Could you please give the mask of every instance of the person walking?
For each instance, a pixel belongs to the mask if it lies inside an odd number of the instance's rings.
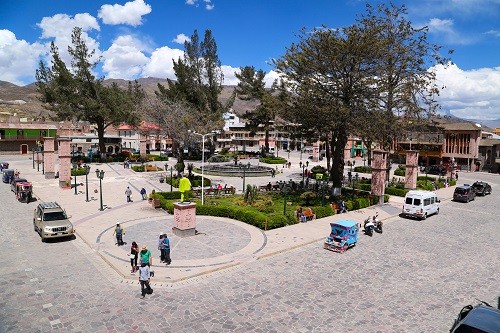
[[[139,280],[141,287],[141,298],[144,299],[146,294],[151,294],[153,290],[152,289],[150,285],[150,271],[149,266],[144,263],[141,263],[141,267],[139,269]]]
[[[117,245],[119,246],[124,245],[123,239],[123,235],[125,234],[123,226],[122,228],[119,223],[116,223],[116,226],[114,230],[113,235],[116,236]]]
[[[166,233],[163,236],[163,242],[164,260],[167,266],[171,264],[170,251],[170,242],[168,237]]]
[[[145,189],[146,188],[141,188],[140,193],[142,197],[142,200],[146,200],[147,198],[147,193]]]
[[[139,250],[138,244],[134,241],[133,241],[131,246],[130,253],[130,259],[131,269],[132,267],[131,273],[135,273],[137,266]]]
[[[141,259],[141,264],[143,264],[143,263],[149,266],[152,265],[152,258],[151,251],[147,249],[147,245],[143,245],[140,253]]]
[[[159,235],[158,244],[158,250],[160,250],[160,261],[162,264],[165,260],[165,255],[163,241],[163,234],[161,234]]]
[[[127,202],[132,202],[131,198],[132,192],[130,188],[130,187],[127,186],[127,188],[125,192],[127,198]]]

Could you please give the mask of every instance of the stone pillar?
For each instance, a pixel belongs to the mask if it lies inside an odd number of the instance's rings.
[[[48,179],[54,179],[55,177],[54,155],[54,143],[55,139],[52,137],[45,137],[43,138],[44,148],[44,166],[45,178]]]
[[[140,139],[140,155],[142,158],[146,158],[147,157],[146,148],[147,140],[145,139]]]
[[[62,188],[71,188],[71,159],[70,144],[71,140],[68,138],[59,138],[58,141],[59,170],[59,186]]]
[[[406,156],[406,161],[405,184],[405,188],[408,189],[416,189],[417,180],[418,172],[418,160],[419,152],[417,151],[407,151]]]
[[[320,143],[319,141],[315,141],[317,142],[313,143],[313,150],[312,161],[314,162],[318,162],[319,160],[320,153],[319,152]]]
[[[388,152],[380,150],[373,150],[372,169],[371,192],[372,195],[379,196],[379,203],[380,205],[384,203],[385,186],[386,182],[387,168],[387,162]]]
[[[173,233],[179,237],[183,237],[194,236],[196,232],[195,230],[196,224],[196,203],[184,203],[178,202],[174,204],[174,222]]]

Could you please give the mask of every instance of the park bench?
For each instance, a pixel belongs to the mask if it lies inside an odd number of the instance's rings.
[[[303,210],[303,214],[306,218],[307,221],[310,221],[316,218],[316,214],[313,213],[311,208],[307,208]]]

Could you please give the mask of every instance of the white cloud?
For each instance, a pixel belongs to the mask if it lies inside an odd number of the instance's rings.
[[[112,25],[123,24],[134,26],[142,25],[142,16],[149,14],[152,11],[151,6],[145,3],[144,0],[135,0],[130,2],[126,2],[125,5],[116,4],[112,5],[104,4],[100,9],[98,13],[98,17],[102,19],[103,23]]]
[[[472,43],[473,39],[468,36],[464,33],[457,33],[454,27],[454,21],[450,19],[446,19],[432,18],[425,24],[429,29],[429,33],[436,35],[440,38],[448,43],[453,44],[463,45]]]
[[[186,36],[185,34],[181,33],[182,34],[178,34],[175,39],[172,40],[173,42],[178,43],[183,45],[186,41],[190,41],[190,37]]]
[[[172,59],[178,60],[179,58],[183,58],[184,54],[184,51],[177,49],[172,49],[166,46],[154,50],[148,62],[145,66],[143,70],[142,77],[150,77],[165,78],[176,79],[174,70],[173,69],[173,63]]]
[[[226,65],[222,65],[221,68],[222,72],[224,76],[223,84],[225,85],[234,86],[238,84],[239,80],[235,77],[235,72],[240,73],[240,70],[241,69]]]
[[[121,36],[114,40],[110,48],[103,53],[103,70],[106,74],[106,78],[119,78],[129,80],[137,78],[141,73],[144,66],[148,63],[149,59],[143,52],[145,48],[142,42],[130,35],[124,35],[126,36]]]
[[[57,14],[51,17],[44,17],[38,25],[42,30],[42,34],[41,38],[53,38],[55,43],[58,48],[62,60],[69,66],[71,59],[67,50],[69,45],[72,45],[71,38],[72,32],[74,27],[80,27],[82,30],[82,38],[90,51],[95,50],[94,60],[100,56],[99,43],[88,35],[88,31],[95,30],[100,31],[100,27],[96,19],[88,13],[80,13],[72,17],[66,14]]]
[[[37,24],[42,30],[42,34],[41,38],[57,38],[63,36],[68,36],[68,31],[71,37],[71,32],[74,27],[78,27],[82,28],[82,31],[88,31],[93,29],[99,31],[100,27],[97,21],[94,17],[87,13],[80,13],[72,17],[66,14],[57,14],[51,17],[44,17],[41,22]]]
[[[495,37],[500,37],[500,31],[498,30],[490,30],[485,33],[486,34],[491,35]]]
[[[446,67],[439,65],[432,68],[436,73],[436,77],[438,84],[444,86],[438,99],[444,110],[448,110],[455,116],[466,119],[491,120],[500,118],[500,67],[490,68],[485,68],[463,71],[455,65],[450,65]]]
[[[195,5],[197,1],[198,0],[186,0],[185,4],[186,3],[188,5]]]
[[[10,82],[19,85],[23,85],[28,84],[34,81],[35,71],[38,66],[39,57],[47,52],[47,47],[37,42],[31,44],[23,40],[18,40],[13,32],[3,29],[5,30],[0,30],[0,80]]]
[[[271,70],[265,75],[264,80],[266,84],[264,85],[268,88],[271,87],[275,80],[278,80],[278,82],[280,78],[279,73],[273,70]]]
[[[211,10],[216,6],[210,1],[212,0],[204,0],[205,4],[206,11],[207,10]]]

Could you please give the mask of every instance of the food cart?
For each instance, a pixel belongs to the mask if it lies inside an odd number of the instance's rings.
[[[345,252],[348,248],[353,246],[357,243],[358,239],[359,224],[357,222],[350,220],[340,220],[342,221],[334,222],[330,223],[331,228],[331,232],[329,236],[325,241],[324,248],[332,251],[341,253]]]

